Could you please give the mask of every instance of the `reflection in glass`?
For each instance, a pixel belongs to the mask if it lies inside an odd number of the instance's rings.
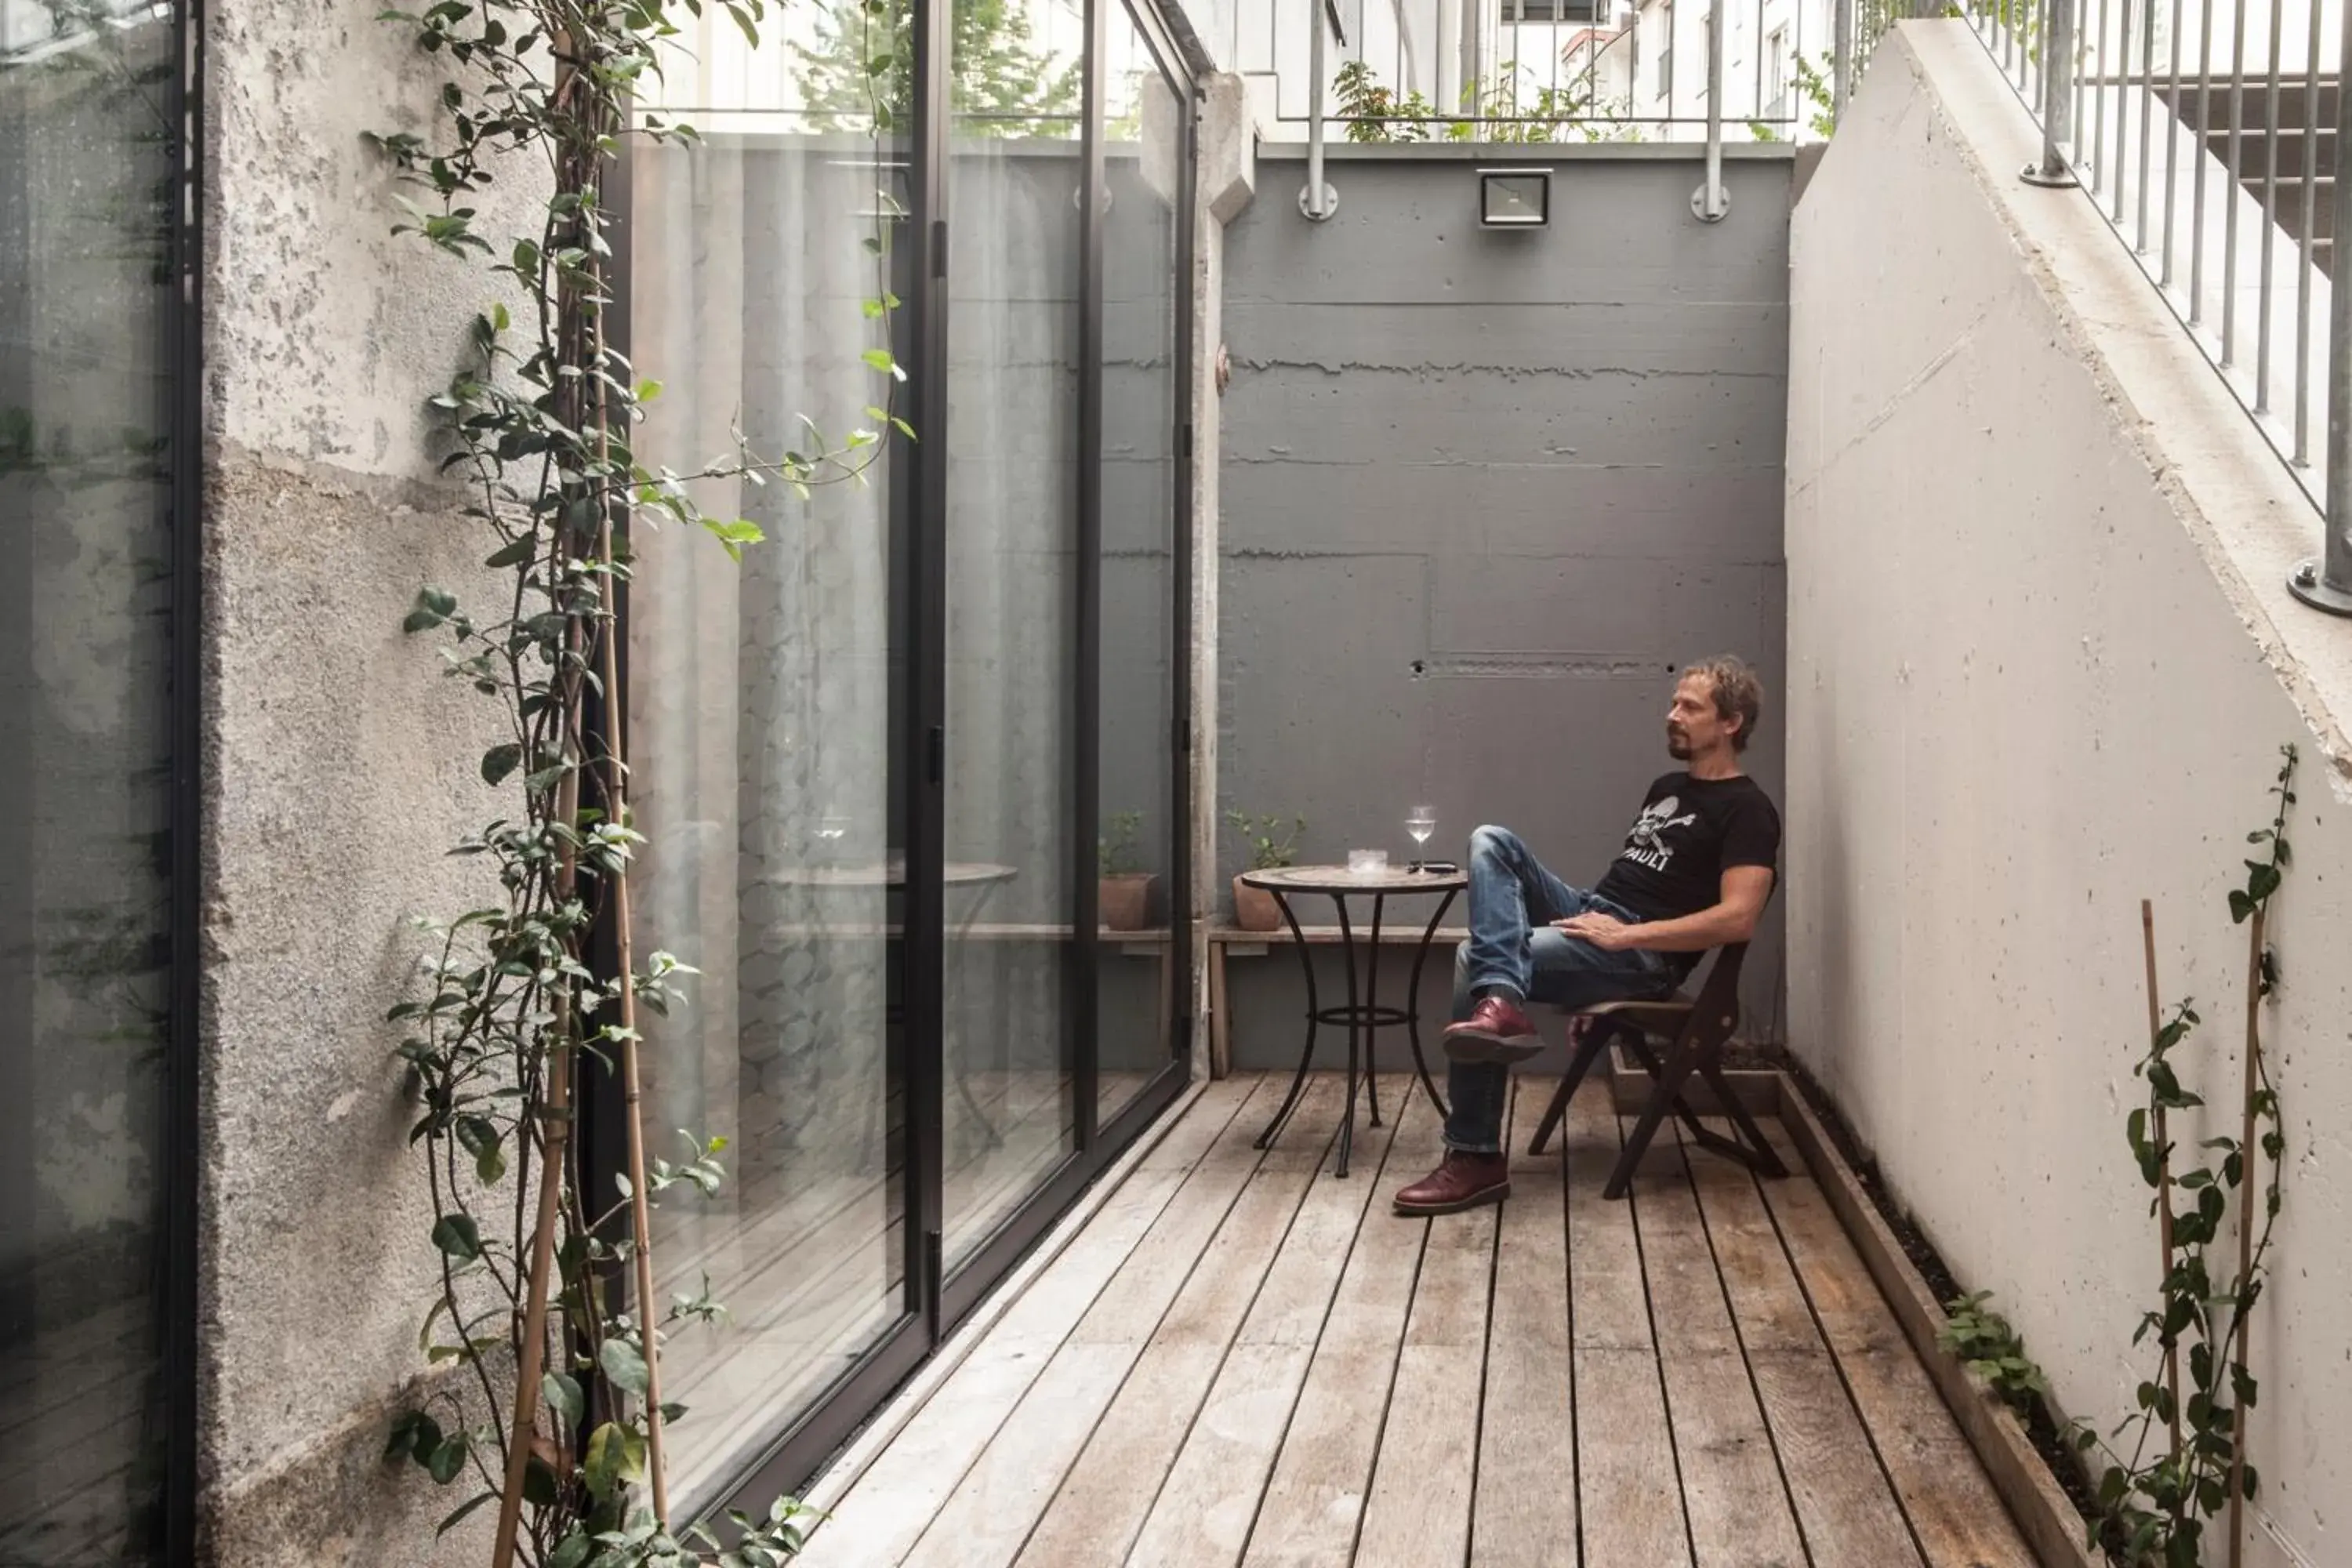
[[[1100,948],[1098,1115],[1106,1122],[1171,1059],[1175,977],[1169,931],[1171,905],[1183,892],[1171,882],[1175,844],[1184,830],[1172,794],[1176,499],[1178,214],[1184,128],[1180,100],[1123,6],[1110,0],[1108,33],[1102,397],[1102,650],[1098,763],[1103,810],[1140,817],[1133,852],[1138,869],[1151,873],[1145,934],[1103,936]]]
[[[717,1200],[667,1194],[655,1214],[659,1295],[713,1293],[733,1321],[679,1331],[666,1354],[664,1395],[689,1408],[670,1436],[675,1489],[698,1507],[826,1391],[905,1312],[905,1114],[901,1028],[904,772],[893,752],[906,701],[903,632],[892,619],[904,563],[907,493],[894,442],[857,482],[819,485],[804,501],[784,485],[710,484],[700,500],[714,516],[751,518],[767,536],[734,563],[709,538],[663,532],[633,542],[642,563],[629,603],[629,728],[636,826],[646,837],[633,885],[638,952],[667,949],[700,969],[685,1007],[646,1020],[649,1140],[724,1136],[729,1181]],[[704,26],[654,110],[690,121],[708,139],[700,148],[641,148],[634,156],[631,262],[633,358],[664,384],[641,445],[655,462],[690,470],[729,452],[736,421],[758,453],[806,447],[803,414],[840,439],[886,392],[862,353],[886,346],[904,359],[903,310],[869,319],[865,301],[914,293],[902,275],[905,147],[855,106],[808,113],[800,104],[830,105],[844,50],[884,51],[893,28],[852,3],[839,19],[799,12],[791,30],[753,54],[723,16]]]
[[[944,1215],[947,1265],[969,1256],[1075,1146],[1068,977],[1076,895],[1073,842],[1080,312],[1083,20],[1076,8],[967,0],[957,5],[948,196],[950,215],[947,535],[947,681]]]
[[[0,1563],[156,1563],[166,1436],[161,1362],[168,925],[172,517],[169,267],[173,27],[169,8],[0,0],[0,531],[9,559],[0,581],[0,1427],[13,1458],[0,1471]]]

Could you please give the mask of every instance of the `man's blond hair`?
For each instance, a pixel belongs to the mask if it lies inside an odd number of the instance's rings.
[[[1693,663],[1684,670],[1685,677],[1696,676],[1707,680],[1718,716],[1725,721],[1739,720],[1732,741],[1736,751],[1746,750],[1760,718],[1763,691],[1761,680],[1752,667],[1736,656],[1721,655]]]

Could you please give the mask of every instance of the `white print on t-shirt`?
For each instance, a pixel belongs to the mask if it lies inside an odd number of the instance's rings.
[[[1664,872],[1670,865],[1674,851],[1663,840],[1664,833],[1696,822],[1696,813],[1676,816],[1673,815],[1680,804],[1676,796],[1669,795],[1645,806],[1630,830],[1622,858],[1650,869]]]

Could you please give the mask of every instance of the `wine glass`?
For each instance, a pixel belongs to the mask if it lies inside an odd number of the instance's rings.
[[[1406,818],[1406,829],[1415,843],[1417,854],[1412,868],[1416,870],[1421,869],[1422,862],[1418,853],[1433,834],[1437,823],[1433,806],[1424,805],[1412,806]]]

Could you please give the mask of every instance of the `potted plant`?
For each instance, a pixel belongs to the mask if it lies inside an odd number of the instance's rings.
[[[1140,868],[1136,858],[1136,841],[1142,819],[1141,812],[1129,811],[1112,814],[1107,821],[1105,834],[1098,842],[1098,917],[1101,927],[1117,932],[1142,930],[1147,923],[1153,875]]]
[[[1297,842],[1306,826],[1303,816],[1286,820],[1276,815],[1257,817],[1235,810],[1227,818],[1243,837],[1251,871],[1287,868],[1295,863]],[[1235,923],[1240,929],[1255,931],[1274,931],[1283,925],[1280,907],[1270,892],[1246,885],[1238,874],[1234,880]]]

